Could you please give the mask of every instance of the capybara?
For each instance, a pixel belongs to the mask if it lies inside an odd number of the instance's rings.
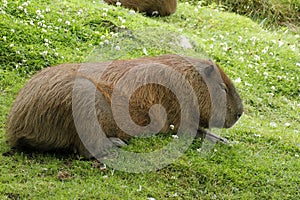
[[[103,62],[76,64],[64,64],[47,68],[35,74],[21,90],[15,100],[8,117],[7,124],[7,135],[9,144],[18,149],[29,149],[41,151],[64,150],[77,153],[86,158],[93,157],[85,147],[87,141],[100,152],[112,146],[121,146],[133,136],[140,136],[141,132],[157,133],[163,132],[178,131],[182,125],[186,129],[193,128],[183,131],[194,131],[196,122],[196,131],[203,133],[204,128],[215,127],[228,128],[235,124],[243,112],[242,101],[232,83],[219,66],[210,61],[178,55],[160,55],[162,56],[140,58],[129,60],[118,60],[110,62]],[[98,125],[103,131],[104,135],[98,133]],[[85,140],[84,145],[81,140]]]
[[[151,16],[167,16],[173,14],[176,10],[177,4],[177,0],[104,0],[106,3],[114,5],[118,2],[123,6],[127,8],[129,8],[142,13],[146,13],[146,15]]]

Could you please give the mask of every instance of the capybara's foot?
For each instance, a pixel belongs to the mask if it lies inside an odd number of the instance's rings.
[[[112,143],[116,146],[119,147],[126,146],[127,144],[122,140],[118,138],[114,137],[111,137],[109,138]]]
[[[228,140],[217,135],[204,129],[199,129],[197,132],[196,138],[201,138],[202,140],[206,138],[207,139],[212,142],[216,143],[219,142],[224,144],[228,144],[229,143]]]

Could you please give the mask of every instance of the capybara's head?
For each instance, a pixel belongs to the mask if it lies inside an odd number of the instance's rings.
[[[236,89],[231,81],[226,75],[222,69],[218,66],[217,67],[218,69],[223,81],[224,81],[224,84],[222,84],[224,91],[225,89],[226,95],[226,104],[227,102],[226,118],[225,123],[223,127],[225,128],[229,128],[235,124],[236,122],[241,116],[243,112],[243,106],[242,101],[239,95],[236,90]]]
[[[200,122],[200,126],[206,128],[214,127],[221,128],[229,128],[234,125],[241,116],[243,112],[243,106],[242,101],[235,87],[232,82],[229,78],[219,66],[211,61],[202,60],[194,58],[187,58],[193,65],[194,67],[200,74],[197,81],[193,83],[195,90],[201,98],[199,99],[200,115],[201,115]],[[205,85],[203,88],[203,83]]]
[[[104,0],[106,3],[114,5],[118,2],[123,6],[127,8],[133,9],[138,12],[145,13],[149,16],[167,16],[173,14],[176,10],[177,4],[177,0]]]

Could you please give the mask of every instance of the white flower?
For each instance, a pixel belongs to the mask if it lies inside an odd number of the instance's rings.
[[[143,53],[146,55],[148,55],[147,49],[144,47],[143,48]]]
[[[77,14],[80,15],[84,12],[83,11],[81,8],[80,10],[78,10]]]
[[[12,31],[10,32],[15,33],[15,30],[13,29],[10,30]]]
[[[173,135],[171,136],[175,139],[178,139],[179,138],[178,135]]]
[[[69,26],[71,23],[71,22],[67,20],[66,22],[65,20],[65,24]]]
[[[252,86],[252,84],[251,83],[245,82],[245,86],[253,87]]]
[[[241,78],[239,77],[233,81],[236,83],[240,83],[241,82]]]
[[[241,57],[238,59],[242,62],[244,62],[246,60],[242,57]]]
[[[102,13],[102,17],[106,17],[107,15],[107,13]]]
[[[261,135],[259,134],[254,134],[255,137],[259,137],[260,139]]]
[[[100,168],[101,172],[102,171],[106,170],[107,166],[106,168],[106,164],[103,164]]]
[[[176,193],[174,193],[173,197],[177,197],[179,195]]]
[[[262,50],[262,54],[263,52],[264,54],[268,52],[269,48],[268,46],[266,47]]]
[[[242,42],[243,38],[242,36],[238,36],[239,39],[237,40],[240,42]]]
[[[279,48],[280,47],[285,44],[284,43],[283,41],[279,41],[278,44]]]
[[[21,10],[25,9],[21,6],[18,6],[19,11],[20,10]]]
[[[56,51],[54,54],[55,57],[58,57],[58,53]]]
[[[172,130],[174,130],[174,125],[172,123],[170,126],[171,131]]]
[[[274,122],[270,122],[270,126],[276,128],[277,126],[278,125]]]
[[[121,2],[116,2],[116,6],[121,6]]]
[[[24,2],[23,4],[22,2],[22,6],[26,7],[27,6],[30,4],[28,2]]]
[[[296,45],[290,45],[290,49],[293,51],[296,51]]]
[[[47,13],[50,12],[50,8],[46,8],[45,10]]]
[[[271,89],[274,90],[276,89],[275,86],[272,86]]]
[[[2,37],[4,42],[6,42],[7,39],[6,36],[4,36]]]
[[[12,47],[10,48],[14,47],[14,44],[10,44],[9,47]]]
[[[300,67],[300,62],[296,63],[296,66],[299,67]]]
[[[289,127],[291,126],[291,124],[287,122],[287,123],[284,124],[284,126]]]
[[[40,54],[45,55],[49,54],[48,53],[48,51],[44,51]]]
[[[103,8],[103,11],[108,12],[108,8]]]
[[[36,14],[39,15],[41,14],[41,11],[40,10],[36,10]]]
[[[120,50],[120,46],[116,46],[115,48],[118,52]]]
[[[131,15],[135,14],[135,11],[131,9],[130,11],[129,9],[129,14]]]
[[[59,17],[58,22],[62,22],[62,19],[60,18]]]
[[[254,55],[254,60],[259,61],[260,60],[260,56],[256,55]]]

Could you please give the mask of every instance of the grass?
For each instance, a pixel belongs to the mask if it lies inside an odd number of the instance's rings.
[[[145,199],[149,198],[162,199],[299,199],[300,139],[300,84],[299,34],[285,27],[280,27],[271,31],[249,18],[210,7],[180,3],[176,14],[165,18],[147,18],[140,14],[133,14],[126,9],[106,5],[98,2],[73,0],[67,1],[21,1],[2,1],[0,13],[0,105],[1,109],[0,120],[0,199]],[[137,174],[118,171],[95,162],[76,159],[71,156],[31,153],[33,154],[18,153],[11,155],[2,154],[10,150],[5,141],[5,120],[16,93],[34,73],[42,68],[60,63],[137,57],[156,54],[175,53],[211,58],[221,65],[234,82],[244,100],[245,112],[239,122],[229,130],[213,130],[233,142],[230,146],[216,145],[210,152],[199,153],[199,141],[195,141],[189,148],[186,153],[173,163],[164,168],[154,172]],[[127,150],[139,152],[140,150],[151,151],[153,147],[165,144],[170,138],[164,134],[152,138],[131,140]],[[193,48],[185,49],[178,44],[179,38],[183,35],[191,41]]]
[[[237,1],[227,0],[223,1],[217,0],[205,0],[201,1],[189,0],[190,3],[198,5],[202,5],[214,7],[219,7],[224,10],[247,16],[255,20],[265,24],[272,27],[277,27],[278,25],[282,26],[286,26],[299,32],[300,12],[300,2],[296,0],[255,0],[251,1],[247,0],[235,0]]]

